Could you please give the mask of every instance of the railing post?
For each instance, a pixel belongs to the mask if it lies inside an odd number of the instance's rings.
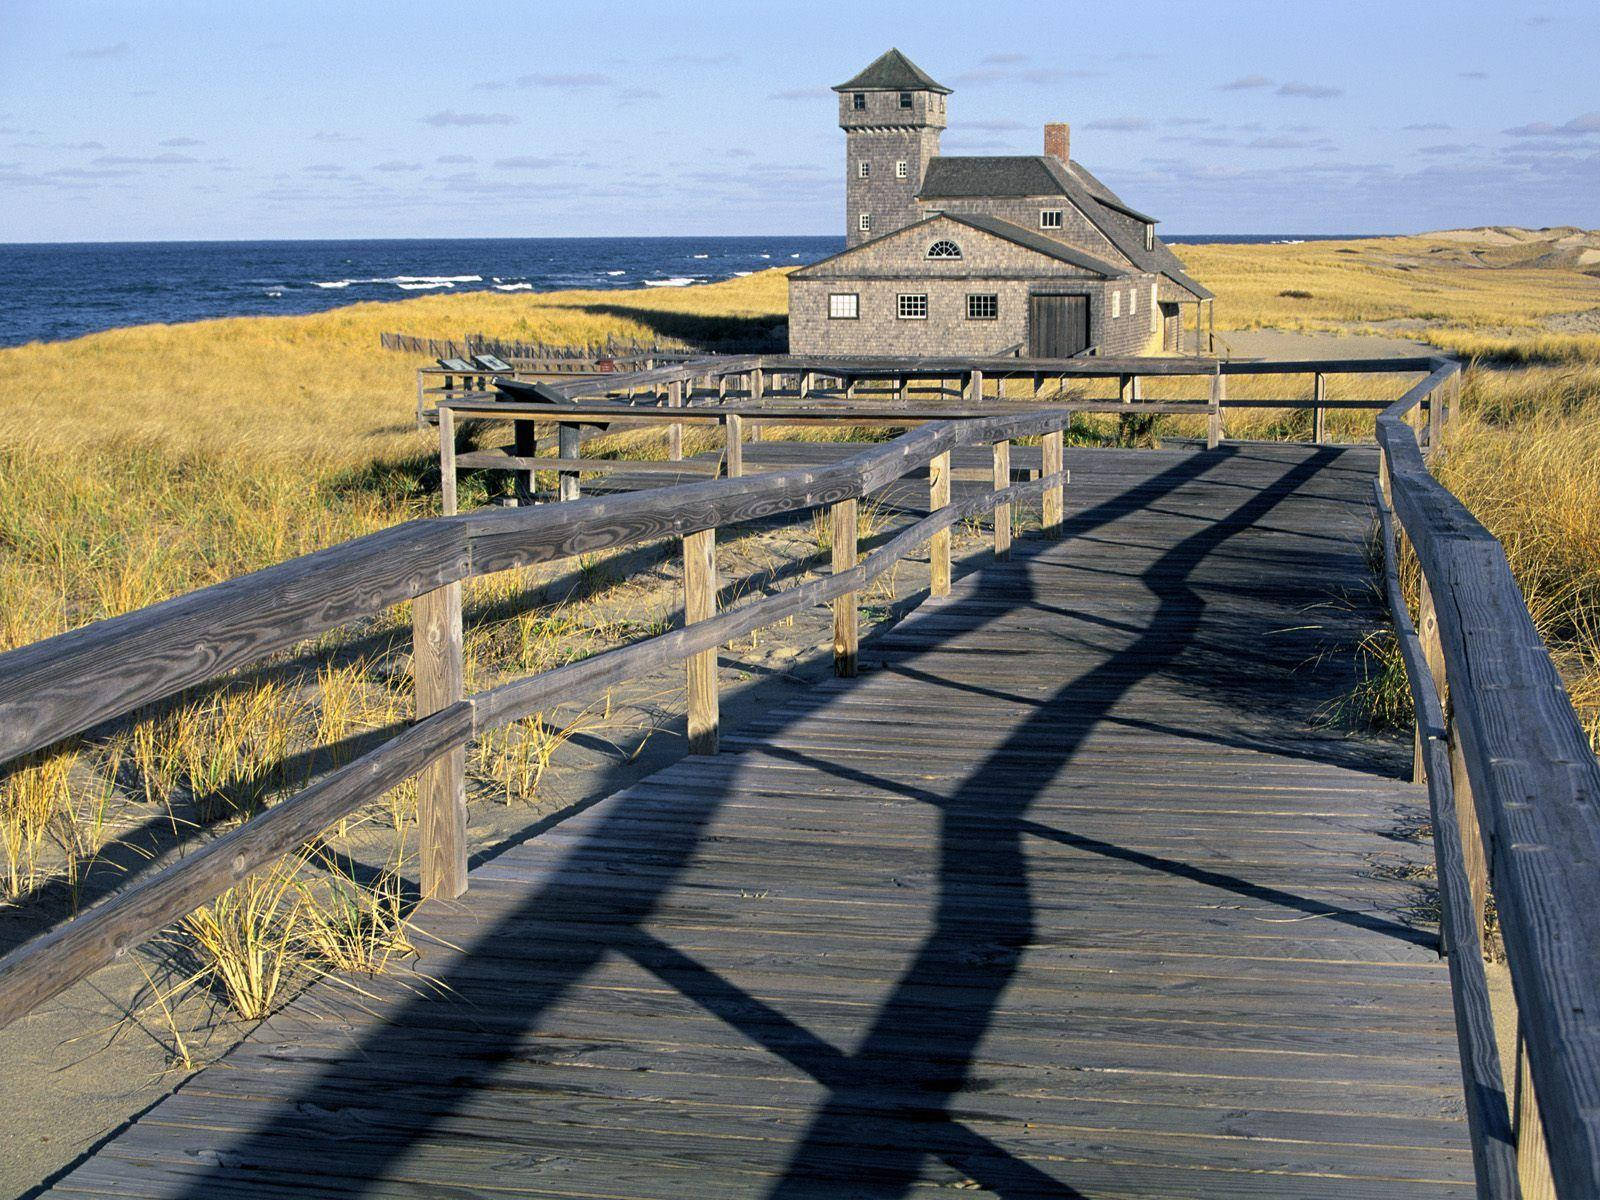
[[[687,660],[688,748],[690,753],[710,755],[717,753],[719,736],[719,707],[717,677],[718,647],[713,647],[689,656]],[[715,532],[714,528],[688,533],[682,537],[684,564],[684,621],[685,627],[715,616],[717,590],[715,556]]]
[[[1517,1168],[1522,1200],[1556,1200],[1556,1192],[1550,1168],[1549,1155],[1520,1020],[1517,1035],[1517,1061],[1512,1115],[1516,1140]]]
[[[558,427],[558,456],[562,459],[577,458],[580,454],[581,434],[579,425],[564,421]],[[579,499],[581,494],[579,472],[575,469],[561,468],[558,475],[558,499],[563,502]]]
[[[421,889],[425,898],[452,899],[462,894],[467,886],[465,775],[465,746],[458,746],[424,769],[418,776],[418,812]],[[413,671],[416,717],[420,720],[462,700],[464,686],[461,584],[454,582],[413,598]]]
[[[993,538],[995,560],[1009,559],[1012,539],[1012,505],[1008,502],[996,504],[993,511],[994,517]],[[1010,486],[1011,471],[1010,466],[1010,440],[1002,440],[993,444],[993,489],[998,492]]]
[[[515,419],[513,423],[513,448],[515,457],[536,457],[538,452],[537,437],[537,423],[531,419]],[[519,504],[533,504],[536,496],[537,486],[536,472],[531,470],[513,472],[513,500]]]
[[[1443,706],[1446,701],[1446,685],[1445,666],[1436,611],[1428,582],[1425,577],[1420,580],[1419,617],[1417,624],[1417,633],[1434,686]],[[1415,728],[1413,782],[1425,782],[1426,774],[1422,727],[1419,720]]]
[[[756,368],[751,372],[750,394],[749,398],[753,404],[758,404],[763,400],[765,383],[764,372],[761,368]],[[761,441],[761,432],[759,423],[752,422],[749,431],[749,438],[751,442]]]
[[[1437,454],[1441,444],[1444,414],[1442,388],[1436,387],[1426,400],[1427,408],[1427,457],[1431,459]]]
[[[851,591],[838,596],[833,602],[834,614],[834,654],[836,675],[843,677],[856,676],[859,638],[858,593]],[[857,566],[857,499],[851,498],[834,503],[831,507],[832,570],[836,575]]]
[[[1480,938],[1485,935],[1484,924],[1489,886],[1487,861],[1470,779],[1467,772],[1453,707],[1447,718],[1448,747],[1453,799],[1462,846],[1462,855],[1470,889],[1472,906]]]
[[[1225,397],[1225,383],[1219,364],[1213,376],[1208,412],[1207,449],[1216,449],[1224,435],[1224,429],[1221,404]]]
[[[453,410],[446,406],[438,409],[439,423],[441,491],[441,504],[443,516],[456,515],[458,502],[457,491],[455,433]]]
[[[743,463],[744,419],[737,414],[725,414],[723,421],[725,432],[725,453],[726,473],[728,478],[739,478],[744,474]]]
[[[675,422],[668,426],[668,458],[672,461],[681,461],[683,457],[683,426],[681,422]],[[668,408],[683,408],[685,384],[681,381],[674,381],[668,385]]]
[[[951,579],[951,531],[948,526],[935,532],[930,539],[930,596],[942,597],[950,595]],[[930,514],[949,505],[951,497],[951,454],[947,451],[933,457],[929,464],[930,497],[929,506]]]
[[[1325,441],[1325,375],[1321,372],[1315,372],[1314,378],[1313,443],[1321,446]]]
[[[984,375],[982,371],[975,369],[969,373],[966,395],[967,402],[980,406],[983,400],[984,382]]]
[[[1041,502],[1041,516],[1042,532],[1046,537],[1061,538],[1064,530],[1064,481],[1045,486]],[[1064,468],[1064,431],[1058,429],[1044,435],[1042,439],[1042,474],[1046,477],[1062,472]]]

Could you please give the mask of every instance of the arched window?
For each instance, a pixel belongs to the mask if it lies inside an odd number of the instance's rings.
[[[926,257],[931,260],[940,259],[959,259],[963,256],[960,248],[955,242],[945,239],[934,242],[928,249]]]

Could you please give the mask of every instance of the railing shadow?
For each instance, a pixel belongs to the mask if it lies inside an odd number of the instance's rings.
[[[968,1085],[970,1068],[1036,928],[1024,842],[1041,834],[1028,810],[1121,699],[1195,643],[1206,606],[1190,581],[1196,567],[1227,541],[1254,525],[1332,460],[1332,454],[1309,454],[1260,491],[1159,555],[1142,576],[1154,599],[1153,611],[1121,650],[1059,686],[1022,718],[949,795],[927,797],[939,814],[938,879],[932,929],[879,1006],[854,1051],[839,1050],[649,933],[646,924],[689,866],[733,785],[707,781],[682,791],[671,821],[657,825],[647,874],[595,873],[631,820],[624,802],[484,930],[475,944],[491,950],[565,926],[563,951],[511,987],[485,979],[470,948],[440,976],[441,992],[403,998],[375,1025],[207,1164],[173,1153],[175,1194],[190,1200],[221,1195],[289,1162],[294,1175],[339,1181],[328,1190],[352,1197],[389,1191],[378,1183],[476,1094],[493,1087],[499,1070],[558,1003],[609,955],[622,954],[822,1085],[828,1094],[812,1114],[769,1196],[900,1197],[914,1188],[929,1157],[1001,1196],[1081,1194],[967,1127],[949,1109],[950,1098]],[[1226,452],[1191,457],[1072,519],[1073,532],[1087,532],[1198,478],[1227,457]],[[369,1064],[402,1062],[425,1047],[430,1060],[451,1065],[433,1079],[424,1102],[399,1091],[363,1091]],[[1002,565],[982,571],[1006,578],[1013,608],[1033,606],[1026,574]],[[780,722],[784,729],[829,706],[831,689],[817,689]],[[975,629],[1009,611],[998,605],[972,618]],[[995,765],[1008,768],[1006,789],[985,782]],[[1018,750],[1051,746],[1054,759],[1025,758]],[[337,1115],[354,1104],[363,1111],[354,1129]]]

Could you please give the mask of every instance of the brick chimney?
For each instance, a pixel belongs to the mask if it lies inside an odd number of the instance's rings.
[[[1051,123],[1044,126],[1044,151],[1045,155],[1055,158],[1064,166],[1070,161],[1070,126],[1065,123]]]

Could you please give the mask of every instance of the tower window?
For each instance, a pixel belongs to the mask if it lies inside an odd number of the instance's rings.
[[[1121,294],[1119,290],[1112,293],[1112,308],[1111,317],[1115,319],[1120,317],[1120,300]]]
[[[913,94],[910,92],[901,92],[899,95],[899,107],[902,109],[911,109],[913,106]]]
[[[928,296],[925,292],[920,294],[899,294],[897,298],[897,314],[899,319],[906,320],[917,320],[926,319],[928,315]]]
[[[860,178],[868,178],[870,175],[870,163],[866,160],[861,160],[858,165],[858,174]]]
[[[829,295],[829,319],[859,319],[859,293],[839,293]]]
[[[1039,223],[1041,228],[1048,229],[1060,229],[1063,225],[1063,210],[1059,209],[1041,210]]]
[[[859,92],[853,93],[852,100],[852,106],[855,111],[862,111],[866,109],[866,97],[864,93]]]
[[[1144,246],[1146,250],[1153,250],[1155,237],[1153,224],[1147,222],[1144,226]]]
[[[870,232],[871,226],[871,217],[869,213],[861,213],[858,219],[858,229],[862,232]]]
[[[967,294],[967,320],[994,320],[998,318],[998,294]]]
[[[927,252],[926,257],[931,260],[941,260],[959,259],[963,256],[960,247],[952,241],[946,239],[942,239],[932,243]]]
[[[908,163],[904,160],[896,161],[895,168],[895,174],[897,179],[906,179],[908,176]]]

